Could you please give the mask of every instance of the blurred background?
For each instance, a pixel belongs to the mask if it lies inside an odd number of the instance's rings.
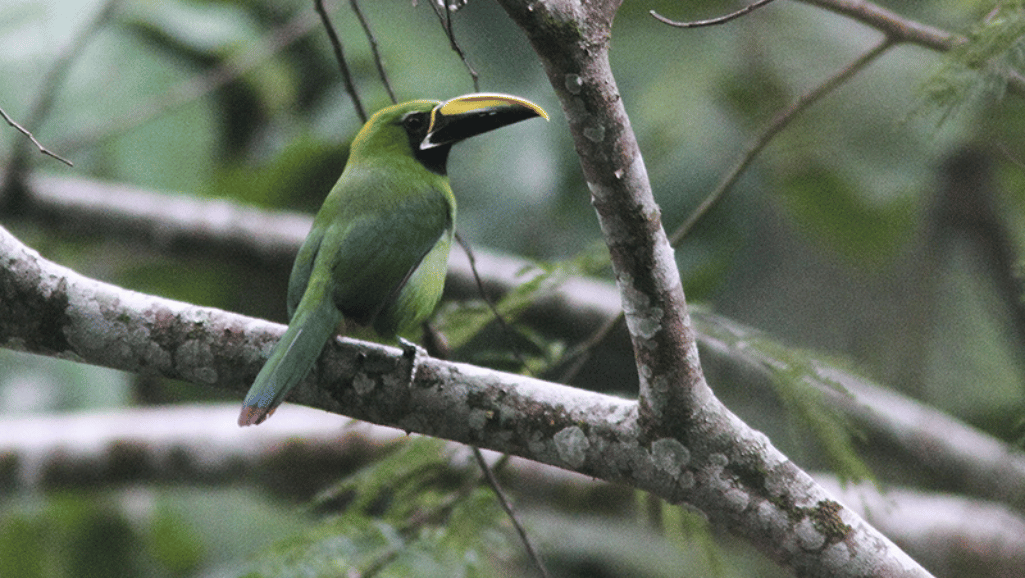
[[[900,44],[789,123],[676,249],[689,303],[763,331],[789,348],[820,352],[867,376],[1013,443],[1023,438],[1025,331],[1019,276],[1025,217],[1025,100],[985,74],[952,78],[950,58],[924,47]],[[160,192],[312,214],[342,170],[349,142],[362,124],[342,84],[337,62],[310,1],[0,1],[0,107],[19,122],[30,118],[53,71],[68,66],[34,135],[50,149],[74,161],[73,170],[31,150],[30,174],[95,179]],[[682,31],[660,24],[648,10],[679,20],[702,19],[736,10],[736,2],[626,2],[613,26],[611,60],[668,232],[676,229],[724,177],[777,114],[873,47],[882,35],[861,23],[810,5],[782,1],[722,26]],[[263,567],[251,561],[273,543],[323,544],[327,516],[346,509],[308,505],[313,490],[270,489],[258,479],[205,484],[104,484],[91,488],[0,489],[0,576],[234,576],[258,566],[269,575],[293,575],[282,554]],[[472,246],[548,263],[575,259],[601,239],[561,108],[524,36],[493,1],[474,0],[451,15],[456,38],[480,79],[480,89],[528,97],[551,113],[552,122],[520,124],[455,147],[448,168],[459,203],[458,231]],[[673,510],[670,525],[646,499],[622,488],[590,487],[572,495],[545,496],[532,519],[560,576],[783,575],[772,564],[726,537],[709,538],[698,517]],[[139,291],[283,322],[289,260],[252,260],[233,253],[164,247],[110,231],[64,229],[24,215],[6,198],[0,224],[46,257],[86,275]],[[203,388],[0,349],[0,429],[5,419],[192,402],[236,402],[237,397]],[[397,99],[445,99],[473,91],[473,83],[428,1],[363,1]],[[466,535],[366,575],[531,575],[506,529],[486,548]],[[389,104],[361,25],[346,2],[327,2],[360,96],[369,113]],[[932,0],[913,3],[883,2],[902,16],[962,34],[973,29],[993,9],[993,2]],[[801,465],[819,464],[802,439],[802,424],[734,393],[730,407],[759,426]],[[596,384],[607,392],[636,395],[628,347],[603,362],[623,368],[624,378]],[[476,502],[465,509],[482,529],[504,528],[501,516]],[[6,126],[0,132],[0,167],[6,175],[20,134]],[[342,489],[325,503],[367,490],[371,474]],[[424,481],[439,497],[461,484],[458,478]],[[450,449],[431,445],[425,455],[448,461]],[[937,98],[939,84],[957,93],[952,102]],[[319,476],[340,478],[357,469],[351,466]],[[1008,59],[1017,66],[1025,51],[1020,43]],[[417,479],[409,459],[394,466]],[[731,387],[710,370],[713,389]],[[513,497],[530,503],[530,484]],[[353,559],[373,549],[353,546]]]

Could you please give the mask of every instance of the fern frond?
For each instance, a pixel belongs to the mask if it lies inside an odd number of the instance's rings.
[[[998,100],[1003,97],[1011,80],[1021,81],[1025,67],[1025,6],[1020,2],[1000,3],[984,18],[972,27],[965,36],[965,40],[947,53],[935,73],[928,78],[920,88],[921,98],[916,113],[939,113],[938,124],[942,124],[973,103]]]

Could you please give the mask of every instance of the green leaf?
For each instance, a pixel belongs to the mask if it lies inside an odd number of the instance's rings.
[[[596,242],[572,258],[556,262],[536,261],[518,273],[523,281],[494,304],[494,311],[483,300],[464,302],[443,307],[435,317],[435,327],[445,336],[449,346],[453,351],[466,348],[494,323],[496,311],[505,323],[505,328],[513,333],[495,341],[498,351],[489,347],[473,352],[460,351],[462,359],[491,367],[497,367],[513,372],[522,360],[527,365],[519,369],[538,376],[554,364],[565,352],[564,343],[554,341],[526,326],[516,323],[517,319],[529,306],[550,295],[571,278],[600,272],[608,267],[608,253],[603,242]],[[510,337],[517,351],[510,351]]]
[[[200,538],[190,530],[188,522],[183,516],[165,506],[157,509],[151,522],[147,539],[149,550],[154,559],[174,575],[185,575],[195,572],[203,561],[205,550]]]
[[[414,437],[394,445],[393,453],[344,480],[315,499],[316,508],[336,507],[342,510],[313,531],[280,545],[260,558],[256,571],[246,576],[298,576],[311,577],[348,575],[441,577],[482,575],[488,573],[487,562],[492,552],[506,541],[500,522],[505,518],[489,488],[479,487],[476,466],[469,466],[464,473],[453,473],[449,447],[439,439]]]

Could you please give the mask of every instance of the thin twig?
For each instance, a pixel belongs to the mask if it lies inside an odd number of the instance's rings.
[[[624,313],[621,309],[617,314],[606,319],[602,326],[595,330],[589,338],[574,349],[572,355],[568,355],[567,358],[576,358],[573,362],[559,377],[556,382],[568,384],[583,368],[589,360],[594,349],[605,339],[624,317]]]
[[[484,475],[487,482],[496,496],[501,506],[509,518],[523,543],[528,555],[535,563],[543,577],[548,578],[550,574],[520,521],[516,512],[509,501],[493,472],[487,463],[480,449],[474,446],[470,446],[473,451],[474,456]]]
[[[474,254],[468,243],[456,232],[455,239],[467,256],[474,279],[480,296],[492,313],[496,321],[502,329],[504,335],[506,335],[510,342],[510,350],[516,359],[528,374],[532,373],[525,359],[515,345],[513,338],[514,332],[493,303],[487,296],[483,283],[476,266],[476,262]]]
[[[450,46],[457,54],[463,63],[471,77],[473,86],[475,92],[480,92],[479,83],[479,76],[477,72],[469,62],[464,52],[455,39],[451,16],[451,10],[449,4],[443,1],[444,12],[434,0],[429,1],[450,42]]]
[[[42,154],[49,156],[64,163],[70,167],[74,166],[72,162],[57,154],[49,150],[40,143],[31,132],[23,127],[15,121],[0,107],[0,114],[9,125],[16,129],[24,135],[34,144]]]
[[[469,446],[486,480],[520,537],[528,556],[534,561],[542,575],[547,578],[549,574],[543,562],[528,536],[517,515],[499,483],[492,469],[487,463],[478,447],[474,446]],[[512,331],[485,293],[483,282],[478,272],[474,255],[469,246],[457,232],[454,237],[466,254],[480,295],[494,315],[506,334],[511,336]],[[515,345],[511,344],[511,350],[521,365],[529,371],[525,362]],[[499,463],[499,467],[505,464],[505,455]]]
[[[388,79],[379,50],[377,40],[357,0],[350,0],[351,7],[363,29],[371,49],[374,61],[383,85],[392,103],[398,102]]]
[[[658,14],[654,9],[648,12],[655,18],[664,23],[674,27],[683,28],[696,28],[717,25],[725,23],[740,17],[774,1],[772,0],[757,0],[757,1],[734,12],[718,17],[711,19],[687,22],[674,21]]]
[[[896,13],[865,0],[802,0],[803,2],[835,12],[856,20],[874,28],[885,34],[893,43],[901,43],[905,42],[917,44],[940,51],[947,51],[966,39],[962,36],[906,18]]]
[[[352,99],[358,115],[364,124],[367,120],[367,115],[354,85],[344,54],[343,46],[332,24],[325,8],[323,0],[314,0],[315,9],[320,17],[327,33],[333,48],[336,59],[338,61],[346,91],[347,91]]]
[[[791,106],[777,115],[768,126],[748,147],[740,159],[720,183],[690,215],[684,223],[674,231],[670,239],[671,245],[675,247],[679,245],[692,228],[722,197],[737,181],[742,173],[748,168],[755,158],[795,117],[859,72],[894,45],[894,40],[887,36],[874,47],[821,84],[803,95]]]

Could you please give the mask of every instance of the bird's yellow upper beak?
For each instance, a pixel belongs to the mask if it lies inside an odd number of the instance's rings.
[[[494,109],[510,107],[521,107],[529,109],[547,121],[549,117],[545,111],[538,105],[528,100],[515,96],[497,93],[473,93],[453,98],[441,103],[432,110],[432,126],[436,115],[454,116],[460,114],[476,112],[488,109]]]

